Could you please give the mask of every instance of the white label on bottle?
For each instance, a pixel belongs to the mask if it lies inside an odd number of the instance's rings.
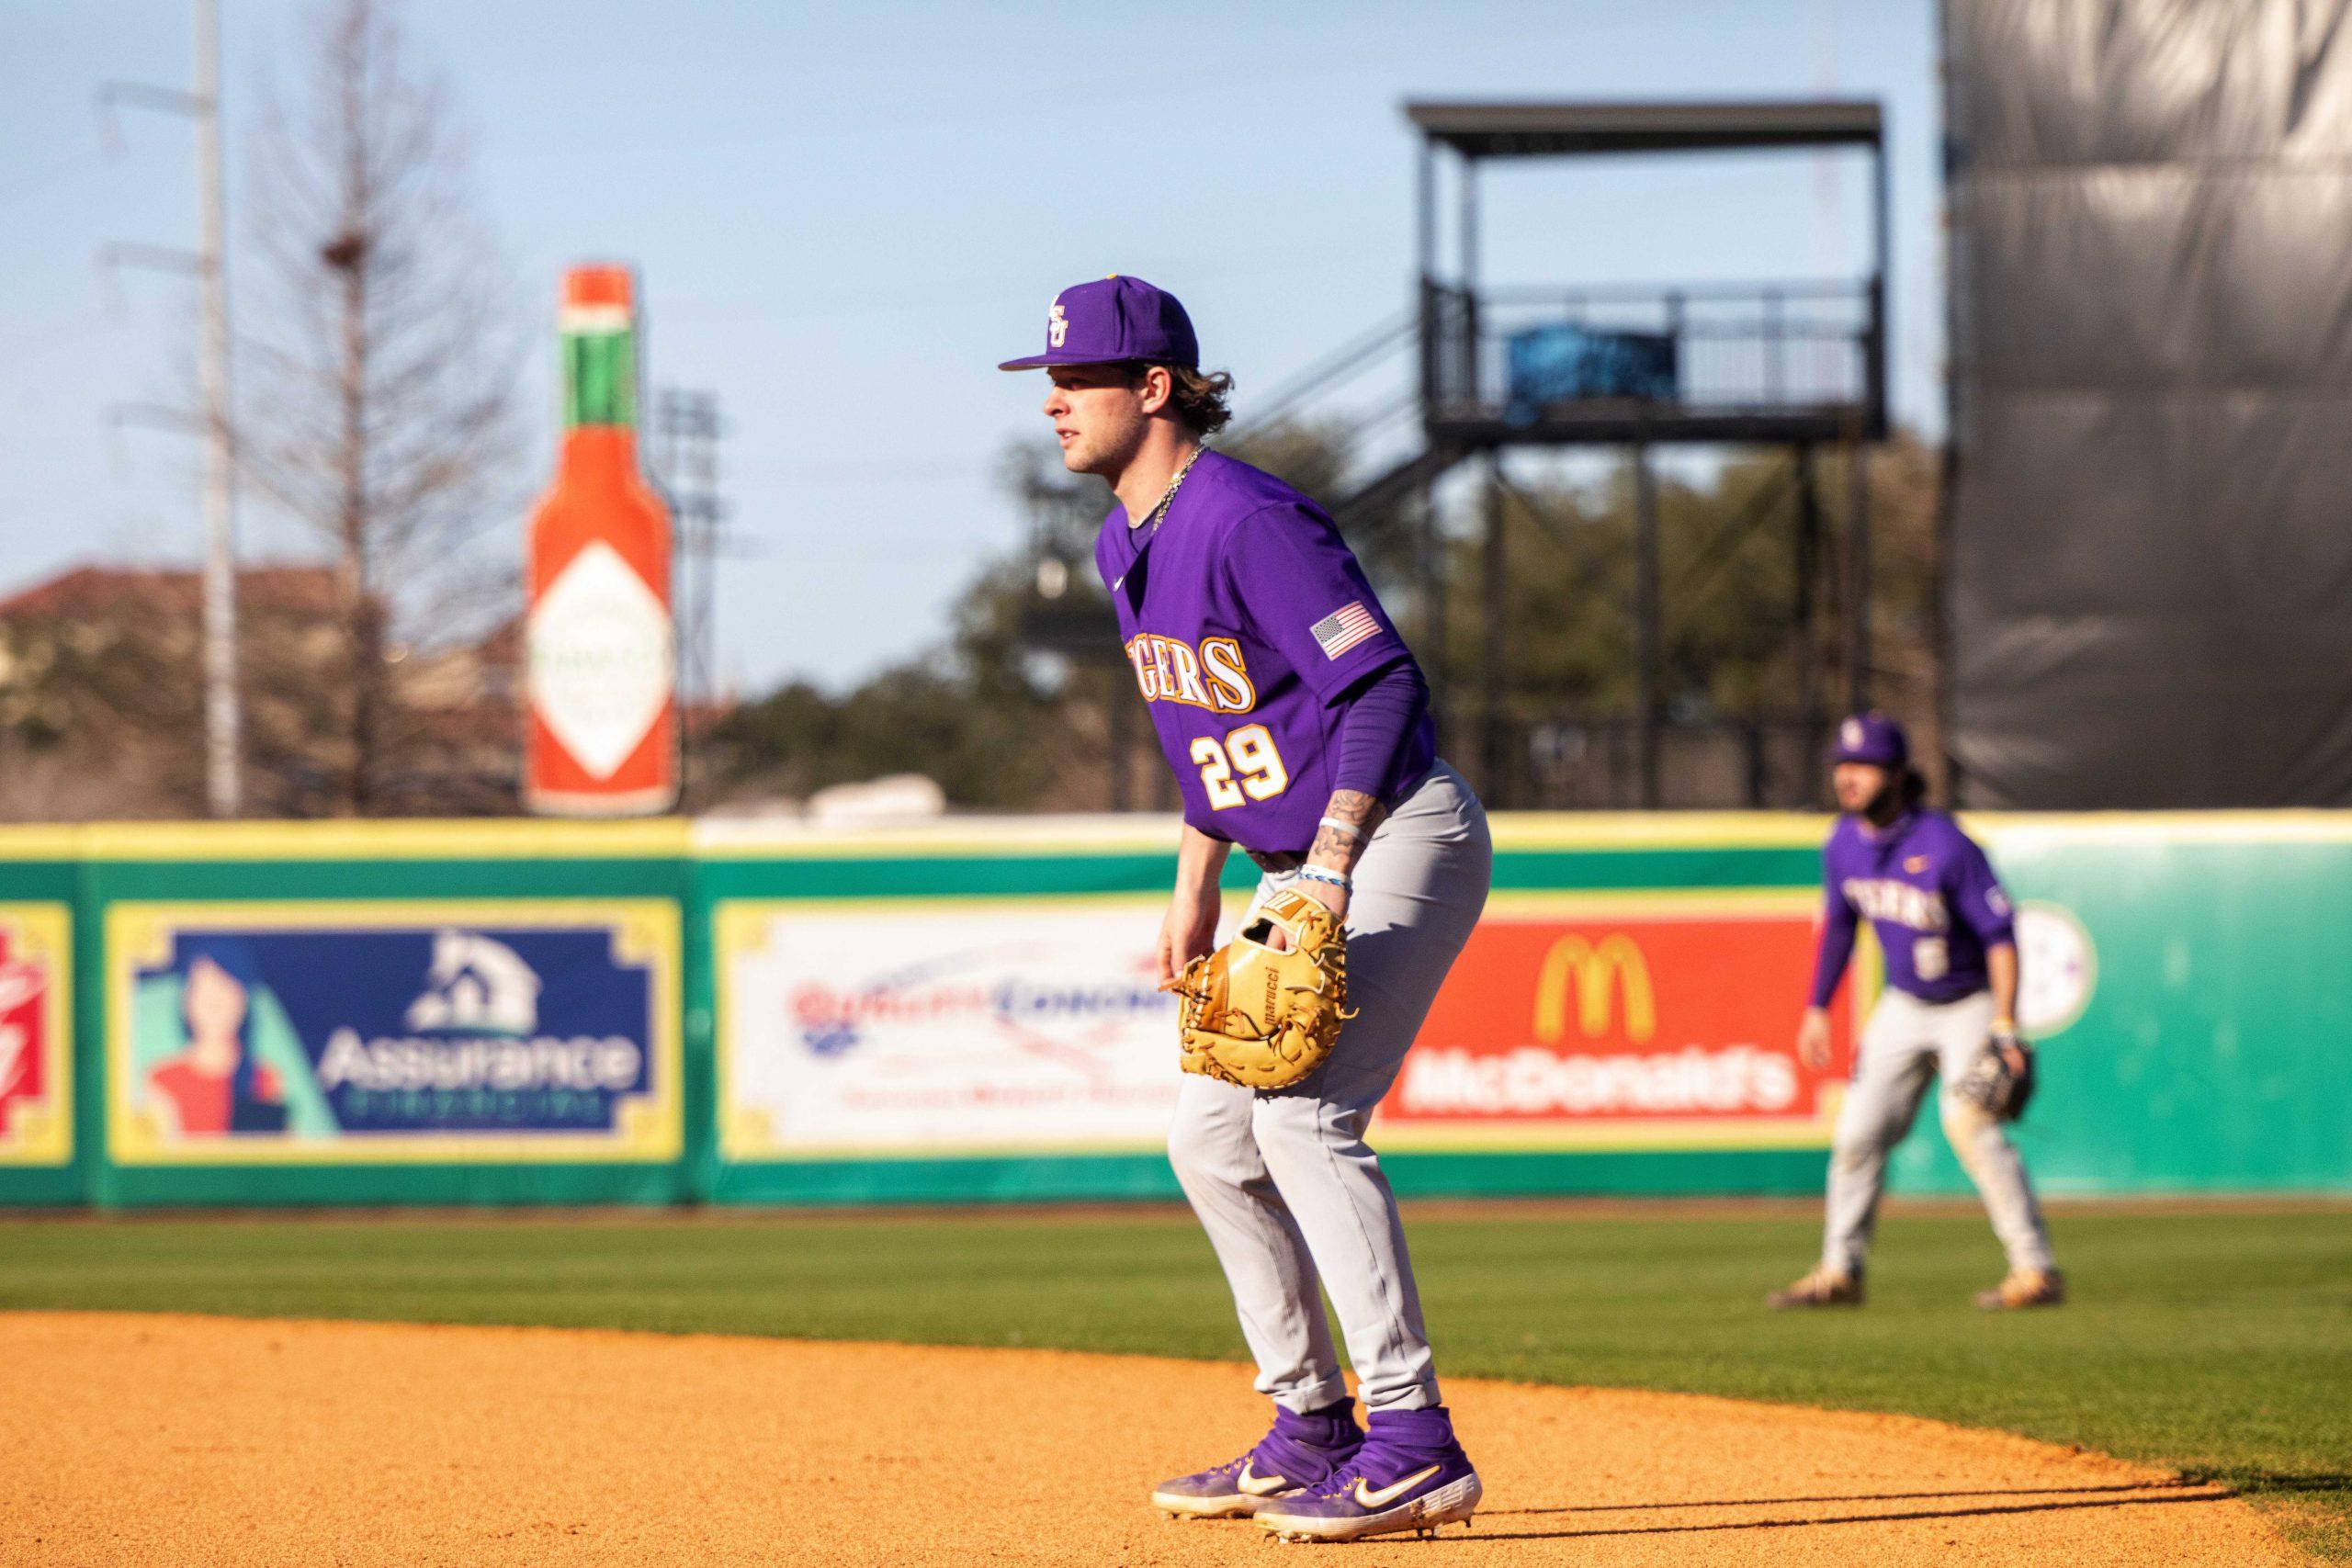
[[[598,540],[582,549],[550,584],[531,613],[527,631],[527,692],[532,707],[569,753],[594,778],[606,779],[634,752],[661,715],[672,693],[673,673],[672,624],[667,611],[636,571],[609,545]]]

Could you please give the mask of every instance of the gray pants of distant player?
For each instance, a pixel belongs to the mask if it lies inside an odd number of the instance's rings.
[[[1941,1075],[1939,1103],[1944,1134],[1980,1193],[2011,1269],[2046,1269],[2053,1267],[2049,1237],[2020,1157],[1998,1122],[1953,1089],[1985,1043],[1995,1014],[1993,998],[1985,992],[1939,1005],[1889,988],[1874,1006],[1860,1042],[1855,1073],[1837,1121],[1829,1178],[1823,1266],[1836,1273],[1860,1273],[1871,1242],[1888,1155],[1907,1133],[1930,1077]]]
[[[1261,1093],[1195,1075],[1184,1077],[1169,1142],[1171,1164],[1228,1278],[1245,1337],[1261,1371],[1256,1386],[1285,1408],[1306,1412],[1345,1397],[1346,1388],[1317,1287],[1329,1291],[1367,1408],[1404,1410],[1442,1403],[1395,1198],[1363,1134],[1486,901],[1491,875],[1492,846],[1483,808],[1465,783],[1442,762],[1377,829],[1356,868],[1347,926],[1350,1002],[1358,1011],[1344,1025],[1332,1056],[1313,1075],[1287,1090]],[[1257,890],[1260,901],[1295,878],[1269,874]]]

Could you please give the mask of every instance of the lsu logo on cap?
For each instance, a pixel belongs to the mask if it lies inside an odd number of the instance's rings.
[[[1051,349],[1060,349],[1064,344],[1069,325],[1063,305],[1057,301],[1049,306],[1048,334],[1048,344]]]
[[[1849,749],[1858,748],[1862,744],[1864,737],[1863,727],[1858,719],[1849,718],[1842,725],[1840,737],[1841,744]]]

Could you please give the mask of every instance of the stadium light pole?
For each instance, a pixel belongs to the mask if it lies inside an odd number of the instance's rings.
[[[229,404],[230,351],[225,278],[225,229],[219,96],[218,0],[194,0],[197,177],[199,190],[200,319],[199,390],[206,423],[204,503],[206,550],[203,575],[203,604],[208,800],[214,817],[235,817],[242,811],[241,718],[236,676],[235,524],[232,427]]]
[[[198,299],[198,426],[205,446],[202,507],[205,538],[201,599],[207,804],[211,816],[232,818],[242,813],[242,722],[237,682],[233,423],[230,408],[230,343],[225,276],[225,223],[219,96],[218,0],[194,0],[192,80],[188,93],[141,84],[109,83],[101,86],[97,97],[102,109],[123,104],[184,116],[193,123],[199,231],[194,254],[150,245],[119,244],[106,248],[106,263],[185,272],[196,277]]]

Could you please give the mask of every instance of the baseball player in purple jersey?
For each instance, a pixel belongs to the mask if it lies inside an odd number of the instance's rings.
[[[1833,786],[1842,814],[1824,850],[1826,910],[1810,1001],[1800,1026],[1798,1050],[1813,1065],[1826,1066],[1829,1051],[1828,1005],[1846,969],[1860,919],[1868,919],[1883,955],[1886,987],[1862,1032],[1834,1134],[1824,1251],[1817,1269],[1768,1300],[1777,1309],[1860,1304],[1864,1268],[1889,1153],[1906,1133],[1930,1077],[1941,1075],[1940,1112],[1944,1133],[1981,1195],[2008,1261],[2004,1281],[1975,1298],[1988,1310],[2052,1305],[2063,1300],[2064,1285],[2023,1163],[1997,1119],[1956,1089],[1980,1054],[1994,1050],[2024,1066],[2014,1019],[2018,970],[2010,905],[1984,852],[1948,815],[1922,807],[1923,781],[1910,766],[1906,739],[1894,721],[1872,712],[1844,720],[1834,754]]]
[[[1183,1078],[1169,1143],[1170,1161],[1220,1259],[1273,1415],[1271,1431],[1236,1460],[1159,1485],[1152,1500],[1173,1516],[1251,1516],[1278,1535],[1343,1540],[1469,1519],[1482,1490],[1443,1408],[1396,1203],[1364,1133],[1436,993],[1485,905],[1493,856],[1481,804],[1435,754],[1423,677],[1329,516],[1299,491],[1202,444],[1224,421],[1228,378],[1203,374],[1192,323],[1175,298],[1136,278],[1114,277],[1066,289],[1050,307],[1046,351],[1002,366],[1050,371],[1046,403],[1069,469],[1105,478],[1119,502],[1102,525],[1096,558],[1135,676],[1184,797],[1175,892],[1157,941],[1163,984],[1216,944],[1222,866],[1237,843],[1261,870],[1258,898],[1295,886],[1343,919],[1353,1015],[1326,1064],[1294,1088],[1261,1093],[1202,1076]],[[1358,1427],[1318,1291],[1329,1292],[1368,1412]]]

